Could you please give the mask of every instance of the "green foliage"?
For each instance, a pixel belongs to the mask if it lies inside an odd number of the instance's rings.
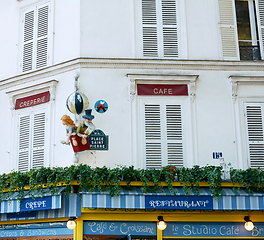
[[[215,166],[209,166],[201,167],[197,165],[196,165],[192,168],[185,168],[185,167],[178,169],[178,178],[185,192],[185,193],[189,194],[190,192],[194,192],[198,194],[199,194],[200,183],[202,182],[206,182],[209,184],[209,188],[213,195],[216,199],[219,195],[222,195],[221,178],[222,172],[221,174],[222,168],[223,167]]]
[[[235,183],[238,183],[238,189],[240,189],[242,187],[246,189],[249,193],[252,192],[264,192],[264,171],[258,168],[251,168],[244,170],[239,169],[235,169],[231,168],[230,170],[231,182],[232,180],[234,187],[233,187],[235,190]]]
[[[221,174],[222,168],[217,166],[208,166],[201,167],[196,165],[192,168],[187,168],[183,167],[178,169],[171,169],[171,166],[164,167],[159,170],[155,169],[135,169],[134,166],[119,166],[112,169],[105,167],[100,167],[92,168],[90,165],[80,164],[67,167],[61,167],[33,169],[28,172],[24,173],[13,171],[8,174],[4,174],[0,175],[0,200],[2,200],[4,195],[8,199],[12,198],[12,194],[16,192],[18,199],[22,199],[25,193],[25,185],[28,192],[33,199],[39,193],[44,192],[44,188],[50,190],[53,194],[57,194],[59,186],[65,186],[65,190],[66,194],[73,193],[77,193],[83,191],[88,192],[97,191],[101,192],[106,191],[112,196],[120,194],[121,186],[120,182],[125,183],[127,190],[132,189],[132,182],[136,181],[141,183],[141,190],[146,193],[164,191],[164,186],[170,190],[174,195],[176,192],[172,182],[179,181],[185,193],[189,194],[193,192],[199,194],[199,189],[202,182],[207,182],[211,191],[213,196],[217,199],[222,194],[221,179]],[[264,172],[259,169],[250,169],[244,170],[230,169],[233,184],[239,183],[238,188],[242,187],[250,191],[263,192]]]

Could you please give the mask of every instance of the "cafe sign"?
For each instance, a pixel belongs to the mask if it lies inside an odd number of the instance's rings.
[[[257,238],[264,238],[264,223],[258,222],[254,222],[255,228],[251,231],[247,231],[244,227],[244,222],[167,222],[167,228],[163,232],[163,237],[174,237],[205,238],[213,238],[211,237],[218,238],[236,238],[240,239],[243,237],[252,238],[256,237]]]
[[[140,95],[152,95],[161,96],[159,95],[168,96],[188,96],[188,86],[185,84],[137,84],[137,94]]]
[[[48,102],[49,102],[50,98],[50,92],[48,91],[45,92],[29,96],[22,98],[20,98],[16,99],[15,108],[16,110],[24,108],[31,107]]]

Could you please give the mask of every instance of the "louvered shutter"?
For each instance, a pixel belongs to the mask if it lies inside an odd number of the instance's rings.
[[[36,69],[47,66],[48,62],[48,36],[49,28],[48,30],[49,16],[49,5],[45,5],[40,7],[36,7],[30,11],[24,13],[24,18],[23,22],[24,24],[23,45],[22,68],[22,72],[24,72]]]
[[[25,115],[21,115],[19,118],[19,133],[18,156],[18,171],[25,172],[32,168],[38,169],[44,166],[45,162],[45,145],[46,123],[46,115],[45,111],[40,111],[34,112],[34,111],[29,114]]]
[[[176,8],[177,0],[142,0],[142,21],[143,43],[143,57],[178,57],[178,34]]]
[[[222,51],[223,59],[226,60],[237,60],[239,59],[238,42],[237,31],[235,17],[235,9],[234,0],[218,0],[219,7],[220,25],[220,30],[222,47]]]
[[[25,172],[29,170],[29,167],[31,146],[30,141],[31,143],[31,122],[30,115],[26,115],[24,116],[20,116],[19,119],[19,132],[18,151],[18,171]]]
[[[259,42],[260,48],[262,61],[264,58],[264,26],[264,0],[255,0],[256,2],[256,7],[258,27],[259,38]]]
[[[179,167],[183,167],[183,148],[182,113],[182,105],[168,104],[144,104],[144,116],[145,124],[144,128],[145,134],[145,153],[146,169],[153,168],[159,169],[163,166],[169,165],[173,165]]]
[[[246,117],[247,129],[248,145],[249,163],[251,168],[256,168],[261,167],[259,168],[264,169],[264,146],[263,125],[263,110],[264,104],[248,104],[244,107],[246,107]]]
[[[143,34],[143,56],[148,57],[158,57],[158,40],[156,10],[156,0],[142,0],[142,14]]]
[[[145,149],[146,167],[147,169],[152,168],[161,168],[162,164],[162,151],[161,124],[161,112],[160,105],[156,104],[146,104],[145,107]]]
[[[162,13],[163,33],[163,45],[164,57],[178,57],[178,44],[177,27],[176,6],[176,1],[174,0],[162,0]]]
[[[37,12],[38,25],[37,26],[37,40],[36,63],[36,67],[37,69],[42,67],[47,66],[48,48],[48,24],[49,8],[48,6],[44,6],[44,7],[39,8]]]
[[[23,47],[23,53],[22,70],[23,72],[32,70],[33,66],[33,55],[34,35],[35,15],[35,11],[33,10],[25,13],[23,24],[24,22]]]
[[[45,124],[46,126],[45,112],[39,112],[41,113],[34,114],[33,117],[33,133],[32,140],[33,138],[32,146],[33,144],[32,151],[32,168],[38,169],[44,166],[44,161],[45,157],[44,153],[45,147],[45,131],[46,129]]]
[[[182,122],[181,105],[166,105],[166,120],[167,142],[167,157],[168,161],[167,164],[169,165],[173,165],[178,167],[182,167],[183,165],[183,139]]]

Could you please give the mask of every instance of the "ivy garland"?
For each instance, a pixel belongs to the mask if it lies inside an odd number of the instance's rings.
[[[92,168],[90,165],[80,164],[67,167],[61,167],[32,169],[28,172],[24,173],[17,171],[13,171],[8,174],[5,173],[0,176],[0,202],[5,196],[5,199],[11,199],[14,192],[17,194],[17,198],[21,200],[27,192],[33,199],[37,193],[42,192],[46,189],[51,191],[54,195],[57,193],[60,186],[65,186],[65,190],[66,194],[84,191],[88,192],[95,191],[108,191],[111,196],[120,194],[121,187],[120,182],[122,181],[126,183],[126,189],[131,189],[131,182],[136,181],[142,184],[141,188],[144,193],[164,191],[162,182],[166,182],[166,186],[172,193],[176,193],[174,188],[172,182],[176,181],[180,182],[185,193],[189,195],[192,191],[198,194],[201,182],[207,182],[212,195],[217,199],[222,193],[221,181],[222,167],[216,166],[203,166],[205,167],[195,166],[192,168],[187,168],[183,167],[178,169],[171,170],[171,166],[164,167],[159,170],[155,169],[135,169],[133,165],[128,167],[120,166],[112,169],[105,167],[100,167]],[[234,188],[236,183],[239,183],[238,189],[242,187],[249,191],[260,192],[264,192],[264,171],[257,169],[249,169],[245,170],[231,169],[230,172],[231,178]]]

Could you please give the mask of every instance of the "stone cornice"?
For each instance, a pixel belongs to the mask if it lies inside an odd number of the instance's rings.
[[[159,70],[168,71],[177,71],[188,70],[197,71],[201,70],[214,71],[241,71],[245,72],[258,71],[263,71],[264,67],[264,61],[232,61],[188,60],[176,60],[154,59],[131,59],[89,58],[78,58],[60,63],[35,71],[14,76],[4,79],[0,80],[0,89],[5,89],[16,85],[34,81],[39,80],[45,78],[50,78],[56,75],[64,72],[73,71],[77,69],[84,68],[102,68],[125,69],[133,69],[138,70],[138,73],[142,72],[142,70],[150,70],[153,72],[154,70],[161,71]]]

